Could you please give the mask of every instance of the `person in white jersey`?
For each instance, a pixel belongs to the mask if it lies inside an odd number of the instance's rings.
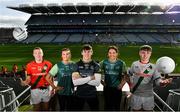
[[[144,45],[139,48],[139,52],[140,60],[133,62],[129,72],[131,79],[131,89],[132,95],[130,103],[130,106],[132,110],[138,110],[142,111],[145,110],[152,111],[154,107],[154,100],[153,91],[153,87],[154,81],[156,85],[165,86],[173,81],[171,80],[173,79],[165,79],[161,78],[161,75],[157,70],[154,64],[150,63],[150,59],[152,52],[152,47],[148,45]],[[138,83],[140,84],[137,84]]]

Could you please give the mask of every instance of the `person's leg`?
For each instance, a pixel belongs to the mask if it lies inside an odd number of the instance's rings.
[[[59,103],[60,111],[64,111],[65,109],[65,97],[62,95],[58,95]]]
[[[71,110],[72,112],[74,108],[73,105],[74,107],[73,102],[73,96],[71,95],[69,96],[67,96],[67,110],[70,111]]]
[[[31,89],[30,93],[31,92],[30,102],[33,106],[33,110],[36,111],[40,111],[41,109],[41,104],[40,106],[41,98],[41,91],[40,93],[39,89]]]
[[[33,104],[33,111],[40,111],[41,109],[41,104],[40,103],[38,104]]]
[[[111,95],[115,97],[112,98],[112,101],[114,101],[113,106],[113,110],[118,111],[120,111],[120,102],[121,104],[122,91],[115,88],[113,88],[114,90],[113,91],[113,95]]]
[[[93,111],[98,111],[99,109],[99,101],[97,96],[92,98],[87,98],[87,102],[92,112]]]
[[[141,97],[140,96],[132,95],[131,97],[131,101],[129,102],[131,102],[130,106],[131,104],[130,108],[131,106],[131,110],[138,111],[142,109],[142,106],[143,102]]]
[[[84,107],[85,101],[85,99],[84,98],[76,97],[75,98],[75,103],[74,101],[75,105],[74,110],[78,111],[82,111]]]
[[[149,111],[153,111],[154,107],[154,97],[153,96],[151,97],[145,97],[141,98],[143,99],[143,110]]]
[[[54,111],[56,110],[57,103],[58,97],[57,93],[53,96],[52,96],[49,102],[49,110]]]
[[[49,107],[49,103],[50,99],[51,98],[49,89],[42,89],[38,90],[41,92],[41,99],[42,97],[41,102],[42,102],[41,105],[41,110],[48,111]]]
[[[110,105],[112,104],[111,99],[111,91],[109,87],[104,87],[104,102],[105,106],[104,104],[104,110],[106,111],[110,110],[108,111],[112,110],[109,108],[113,107]]]
[[[49,102],[42,102],[41,105],[41,107],[40,107],[42,111],[48,111],[49,107]]]

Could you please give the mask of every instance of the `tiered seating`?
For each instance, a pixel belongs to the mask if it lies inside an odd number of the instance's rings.
[[[73,34],[71,35],[70,35],[69,39],[66,41],[73,43],[77,43],[82,41],[82,35],[80,34]]]
[[[36,43],[39,39],[43,37],[43,34],[35,34],[28,36],[28,38],[24,41],[22,42],[25,43]]]
[[[111,36],[111,37],[115,43],[128,43],[128,41],[123,35],[119,34],[115,34]]]
[[[91,43],[95,42],[96,38],[97,37],[93,34],[85,34],[83,37],[83,38],[82,42],[85,43]]]
[[[160,42],[154,39],[148,34],[139,34],[139,36],[143,41],[144,39],[145,43],[157,43]]]
[[[63,43],[68,39],[69,35],[67,34],[60,34],[56,36],[56,38],[51,42],[56,43]]]
[[[157,34],[151,34],[152,37],[160,41],[160,43],[170,43],[170,41],[166,39],[163,35]]]
[[[133,42],[137,43],[141,43],[145,42],[141,39],[135,34],[124,34],[124,35],[129,41],[133,43]]]
[[[56,35],[54,34],[48,34],[44,35],[41,39],[36,42],[40,43],[49,43],[50,42],[54,39]]]
[[[113,41],[110,35],[102,34],[98,36],[100,43],[112,43]]]

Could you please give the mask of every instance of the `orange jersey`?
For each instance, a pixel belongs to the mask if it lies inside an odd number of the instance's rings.
[[[35,61],[31,61],[31,62],[27,64],[26,69],[27,67],[27,74],[32,78],[30,78],[31,80],[30,85],[33,85],[36,81],[38,77],[38,76],[42,76],[38,83],[37,82],[36,88],[44,86],[42,87],[46,86],[45,87],[49,85],[50,84],[46,81],[45,77],[51,68],[52,66],[51,62],[45,60],[41,63],[36,63]]]

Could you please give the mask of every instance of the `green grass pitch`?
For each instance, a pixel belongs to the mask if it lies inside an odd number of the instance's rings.
[[[25,65],[31,60],[33,60],[32,52],[33,48],[38,46],[42,48],[44,51],[45,56],[44,56],[46,60],[50,60],[53,64],[57,63],[62,58],[60,57],[61,53],[60,52],[62,48],[67,47],[71,49],[72,53],[72,60],[74,61],[78,61],[81,57],[81,49],[82,45],[80,44],[66,44],[64,45],[52,44],[6,44],[4,45],[0,45],[0,66],[6,66],[8,69],[8,71],[11,71],[12,67],[13,64],[17,64],[19,67],[19,69],[21,69],[21,65]],[[155,63],[158,58],[164,56],[168,56],[175,60],[176,65],[176,69],[175,69],[174,73],[180,73],[180,47],[165,46],[159,45],[154,45],[153,48],[153,52],[151,58],[151,62]],[[130,67],[133,61],[138,60],[139,58],[138,52],[139,46],[134,46],[136,45],[130,46],[132,45],[128,45],[124,46],[118,46],[119,48],[119,58],[126,62],[127,67]],[[94,52],[93,59],[99,61],[100,61],[106,58],[107,54],[107,49],[109,45],[95,44],[94,43],[93,48]]]

